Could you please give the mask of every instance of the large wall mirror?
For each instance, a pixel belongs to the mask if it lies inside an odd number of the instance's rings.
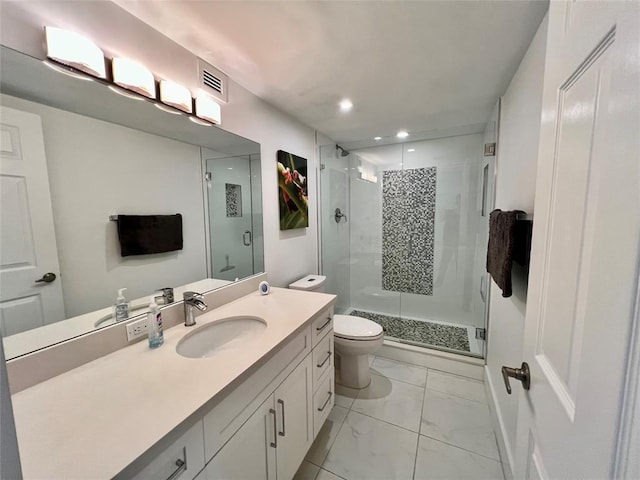
[[[1,156],[0,161],[1,224],[0,229],[0,331],[4,338],[5,355],[10,359],[114,323],[112,309],[119,288],[126,288],[126,297],[132,304],[130,317],[145,313],[151,295],[158,289],[173,287],[176,302],[186,288],[205,292],[264,270],[260,159],[260,144],[215,127],[195,124],[186,117],[157,109],[153,103],[119,95],[99,82],[71,77],[53,70],[39,60],[1,46],[0,57]],[[165,215],[179,213],[182,217],[183,249],[164,253],[122,257],[116,223],[109,218],[118,215]]]

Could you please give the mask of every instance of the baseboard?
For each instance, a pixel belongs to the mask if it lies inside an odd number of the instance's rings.
[[[391,359],[463,376],[477,380],[483,380],[484,374],[484,360],[446,352],[385,340],[383,346],[374,355]]]
[[[511,449],[507,442],[507,437],[504,425],[502,413],[496,399],[495,389],[487,365],[484,368],[484,386],[486,395],[494,426],[505,480],[513,480],[513,457]]]

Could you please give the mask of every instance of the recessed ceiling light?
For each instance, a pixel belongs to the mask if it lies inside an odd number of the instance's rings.
[[[377,141],[381,140],[382,137],[378,136],[377,136],[373,138],[375,139],[373,140]]]
[[[405,138],[409,136],[409,133],[405,131],[399,131],[396,136],[399,138]]]
[[[413,148],[411,148],[406,151],[410,152],[415,152],[415,149]]]
[[[339,103],[339,107],[342,112],[348,112],[353,108],[353,104],[351,100],[347,99],[344,99]]]

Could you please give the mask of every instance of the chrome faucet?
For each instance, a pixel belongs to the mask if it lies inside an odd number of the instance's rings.
[[[201,311],[205,311],[207,308],[207,304],[203,301],[204,299],[203,295],[196,292],[188,291],[183,293],[185,322],[184,325],[187,326],[194,326],[196,323],[194,315],[194,307]]]

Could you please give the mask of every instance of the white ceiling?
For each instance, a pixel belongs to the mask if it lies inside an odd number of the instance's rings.
[[[147,1],[115,0],[120,6],[226,73],[237,82],[276,107],[348,147],[371,145],[374,135],[393,138],[398,130],[405,129],[412,133],[410,139],[438,136],[434,131],[449,132],[480,131],[499,96],[503,94],[548,7],[547,1],[397,1],[393,2],[195,1]],[[350,98],[356,106],[349,114],[340,113],[337,103],[344,97]]]

